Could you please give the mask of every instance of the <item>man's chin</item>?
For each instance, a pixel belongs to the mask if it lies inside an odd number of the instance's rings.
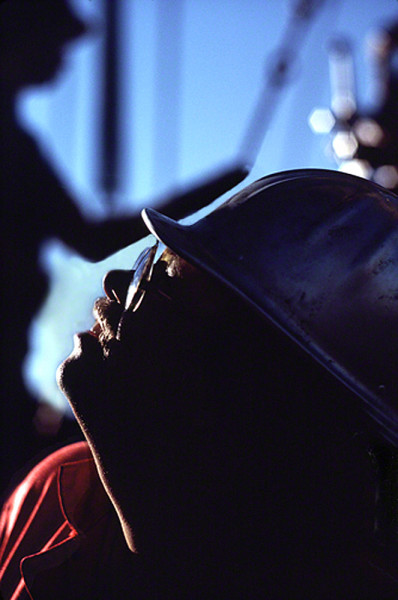
[[[97,338],[90,332],[76,334],[74,337],[74,347],[71,353],[57,369],[56,376],[58,386],[72,404],[74,398],[88,393],[93,391],[93,381],[97,390],[104,368],[104,356],[103,349]]]

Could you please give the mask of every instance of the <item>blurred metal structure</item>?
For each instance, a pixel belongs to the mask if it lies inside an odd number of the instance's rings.
[[[255,162],[270,124],[280,103],[282,92],[292,79],[292,72],[299,58],[301,50],[315,19],[327,0],[293,0],[289,8],[288,20],[277,47],[266,60],[264,84],[253,110],[234,160],[225,169],[221,167],[200,186],[201,190],[214,187],[222,194],[228,190],[230,184],[235,185],[241,181],[240,176],[236,177],[237,171],[245,176],[249,173]],[[159,3],[157,11],[156,86],[155,127],[157,143],[155,150],[157,172],[153,176],[163,181],[176,174],[178,158],[178,135],[180,84],[181,43],[184,0],[179,0],[172,5]],[[120,162],[120,147],[122,103],[120,68],[121,60],[121,9],[120,0],[104,2],[105,34],[103,52],[101,161],[101,185],[110,211],[112,212],[114,195],[118,193]],[[208,198],[202,195],[202,206],[197,196],[190,208],[187,202],[195,196],[193,189],[184,194],[185,208],[177,212],[174,206],[167,207],[168,202],[173,203],[173,198],[167,198],[161,204],[163,211],[170,216],[184,217],[200,209],[216,198],[213,191]],[[177,207],[182,208],[181,199],[176,197]],[[220,181],[224,181],[227,187],[220,187]]]
[[[156,141],[154,149],[154,161],[156,169],[152,176],[162,184],[177,180],[179,156],[181,149],[181,133],[180,128],[182,88],[183,34],[184,0],[173,0],[173,2],[162,2],[157,4],[156,41],[156,89],[155,93],[158,100],[155,104],[154,125]]]
[[[378,91],[377,108],[368,114],[360,109],[355,88],[355,78],[353,52],[348,41],[342,38],[335,39],[331,42],[329,50],[329,68],[331,92],[331,108],[316,108],[309,117],[309,125],[315,133],[328,134],[330,141],[327,150],[339,166],[339,170],[358,175],[375,182],[390,190],[398,191],[398,22],[389,27],[380,30],[372,37],[370,45],[370,58],[376,71],[375,75],[378,82]]]
[[[294,67],[297,63],[301,50],[315,17],[324,4],[326,0],[299,0],[292,4],[288,22],[279,45],[267,60],[264,84],[241,143],[241,155],[249,166],[253,166],[267,131],[280,101],[282,91],[290,81]]]
[[[101,98],[102,103],[101,160],[101,182],[109,209],[112,209],[113,194],[118,190],[119,160],[120,109],[120,45],[118,28],[120,8],[120,0],[104,3],[104,17],[105,27],[103,53],[103,68]]]

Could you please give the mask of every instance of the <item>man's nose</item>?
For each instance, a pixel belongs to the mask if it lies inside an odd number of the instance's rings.
[[[119,304],[124,304],[126,299],[127,291],[130,283],[133,277],[134,271],[130,270],[111,270],[103,277],[103,288],[107,297],[112,300],[116,300]]]

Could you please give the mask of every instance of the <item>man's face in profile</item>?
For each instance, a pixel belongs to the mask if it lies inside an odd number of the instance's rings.
[[[128,483],[117,493],[117,500],[123,501],[123,494],[127,494],[126,504],[132,506],[135,533],[151,531],[156,526],[156,537],[148,536],[152,541],[161,539],[170,517],[165,511],[173,511],[173,501],[163,502],[163,498],[175,498],[176,491],[184,489],[188,495],[183,502],[187,508],[198,494],[191,491],[199,485],[198,473],[206,474],[220,469],[219,461],[225,461],[224,446],[234,449],[232,443],[223,443],[223,435],[232,437],[242,424],[232,409],[228,388],[236,388],[234,376],[227,375],[217,362],[218,348],[224,348],[221,332],[222,324],[229,329],[229,310],[235,304],[231,294],[205,274],[167,251],[155,265],[149,288],[137,310],[133,312],[124,310],[124,299],[133,274],[129,271],[112,271],[104,278],[104,287],[107,297],[96,301],[94,311],[97,321],[92,331],[76,335],[74,350],[59,369],[58,380],[92,446],[105,462],[99,467],[105,474],[105,486],[112,499],[114,488],[128,477]],[[174,513],[173,528],[176,538],[180,535]],[[114,479],[108,483],[106,475],[109,471]],[[216,382],[215,375],[219,375],[222,387]],[[182,518],[181,529],[187,525]],[[208,492],[215,493],[213,485]],[[134,515],[139,515],[140,525]],[[233,327],[233,335],[238,338]]]
[[[75,335],[74,350],[59,369],[58,378],[60,386],[74,406],[83,403],[87,406],[98,407],[118,407],[132,427],[134,420],[134,405],[146,406],[153,411],[161,396],[172,411],[170,399],[181,402],[182,398],[189,395],[192,403],[192,388],[206,385],[203,360],[208,353],[209,336],[215,336],[214,323],[219,321],[230,295],[209,277],[167,250],[154,267],[153,276],[143,300],[136,311],[125,310],[125,299],[132,276],[132,271],[111,271],[105,276],[103,284],[106,296],[97,300],[94,308],[95,324],[91,331]]]

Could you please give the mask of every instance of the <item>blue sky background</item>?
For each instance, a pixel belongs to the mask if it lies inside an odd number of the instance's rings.
[[[263,85],[265,68],[280,43],[291,13],[292,3],[284,0],[121,0],[120,23],[122,80],[122,125],[119,132],[121,154],[116,189],[110,198],[101,188],[100,159],[98,152],[100,101],[103,0],[71,0],[71,7],[95,30],[66,48],[62,68],[53,83],[24,91],[19,98],[18,113],[23,125],[39,142],[52,165],[84,214],[91,218],[102,219],[111,214],[136,211],[145,206],[155,206],[160,198],[195,182],[234,159],[240,149],[243,136]],[[359,106],[370,107],[375,100],[374,74],[368,60],[367,39],[372,30],[398,17],[398,0],[328,0],[319,10],[302,47],[290,82],[277,102],[272,120],[253,169],[245,184],[271,172],[305,167],[338,168],[325,154],[326,138],[313,134],[308,125],[308,116],[315,106],[329,106],[330,98],[327,45],[332,36],[344,35],[353,45]],[[26,378],[38,397],[66,410],[66,403],[56,389],[54,373],[57,365],[71,350],[73,332],[92,326],[91,308],[93,301],[101,292],[102,274],[115,266],[130,267],[142,244],[138,244],[97,265],[87,263],[55,239],[43,242],[42,262],[53,284],[48,299],[32,325],[30,350],[25,367]]]

